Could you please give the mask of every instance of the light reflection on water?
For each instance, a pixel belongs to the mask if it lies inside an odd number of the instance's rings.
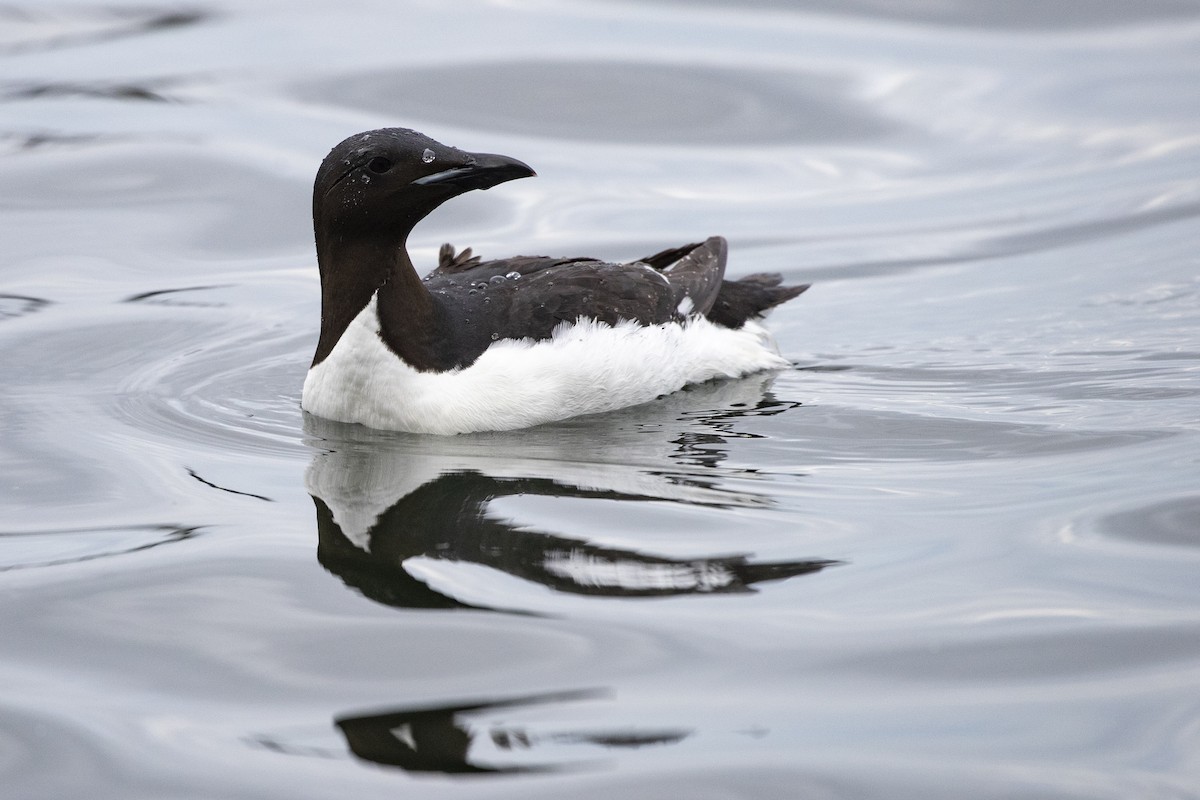
[[[5,257],[0,266],[0,585],[6,612],[0,626],[0,782],[17,797],[319,797],[419,791],[437,796],[1064,797],[1192,796],[1200,782],[1197,748],[1197,375],[1199,319],[1195,93],[1200,18],[1191,3],[656,3],[488,4],[455,7],[385,6],[367,0],[350,6],[264,2],[243,8],[0,8],[0,174]],[[315,339],[319,297],[308,224],[310,179],[326,149],[352,131],[391,123],[413,126],[450,143],[527,159],[542,177],[453,202],[417,230],[411,251],[427,265],[446,238],[490,257],[526,251],[628,257],[717,232],[730,237],[732,274],[774,269],[817,286],[770,320],[792,370],[691,389],[637,409],[520,432],[440,438],[385,434],[305,417],[298,391]]]

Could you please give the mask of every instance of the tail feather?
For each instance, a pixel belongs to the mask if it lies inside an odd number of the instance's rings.
[[[800,295],[809,288],[810,284],[782,286],[782,276],[776,273],[758,273],[735,281],[723,280],[714,304],[705,316],[712,322],[730,328],[739,328],[749,320],[761,317],[769,310]]]

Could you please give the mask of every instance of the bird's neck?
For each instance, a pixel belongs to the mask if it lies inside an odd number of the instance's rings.
[[[317,242],[322,294],[321,331],[313,362],[313,367],[327,357],[347,328],[369,303],[372,297],[378,294],[377,306],[383,339],[394,352],[419,369],[428,338],[437,334],[432,330],[435,313],[432,297],[417,275],[406,249],[406,239],[387,238],[347,240],[329,237]]]

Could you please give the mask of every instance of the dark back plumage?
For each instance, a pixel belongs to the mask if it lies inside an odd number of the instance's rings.
[[[722,237],[711,237],[706,241],[673,248],[630,263],[611,263],[592,258],[555,258],[540,256],[521,256],[484,262],[468,248],[457,255],[452,245],[442,245],[438,267],[425,277],[424,284],[448,318],[460,322],[446,346],[443,363],[464,366],[474,361],[494,340],[506,338],[549,339],[559,325],[587,317],[613,326],[625,320],[648,326],[703,316],[717,324],[735,329],[806,290],[808,285],[784,287],[778,274],[758,274],[739,281],[723,280],[728,246]]]

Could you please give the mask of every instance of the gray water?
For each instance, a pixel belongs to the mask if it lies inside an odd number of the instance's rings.
[[[0,790],[4,798],[1195,798],[1200,794],[1200,4],[1193,2],[602,2],[264,2],[178,6],[16,2],[0,7]],[[494,257],[522,253],[632,258],[719,232],[731,239],[730,274],[775,270],[815,288],[773,314],[771,326],[792,370],[688,390],[645,406],[515,433],[439,438],[384,434],[303,417],[297,400],[317,332],[319,292],[309,219],[311,177],[328,148],[351,132],[399,123],[460,147],[521,157],[541,176],[453,201],[416,230],[410,250],[426,266],[443,240]]]

